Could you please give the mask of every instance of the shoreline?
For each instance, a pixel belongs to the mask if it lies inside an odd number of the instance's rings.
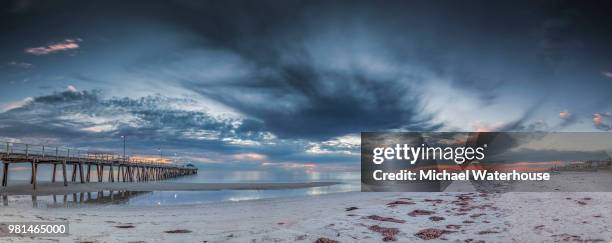
[[[65,187],[62,182],[51,183],[51,182],[38,183],[36,191],[32,189],[32,185],[28,184],[20,184],[9,186],[5,188],[0,188],[0,195],[31,195],[40,196],[58,194],[105,191],[199,191],[239,190],[273,190],[294,189],[329,186],[333,185],[342,184],[339,182],[312,182],[290,183],[188,183],[166,182],[146,182],[142,183],[128,182],[116,182],[112,183],[104,182],[95,182],[85,183],[71,182]]]

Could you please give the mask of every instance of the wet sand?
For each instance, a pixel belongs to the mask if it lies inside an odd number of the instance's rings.
[[[32,185],[23,183],[9,186],[5,188],[0,188],[0,194],[7,195],[45,195],[62,194],[83,192],[112,191],[203,191],[226,190],[264,190],[293,189],[327,186],[338,184],[338,182],[317,182],[295,183],[187,183],[165,182],[126,183],[120,182],[110,183],[106,182],[100,183],[70,183],[66,187],[61,183],[55,183],[45,182],[37,185],[36,191],[33,190]]]

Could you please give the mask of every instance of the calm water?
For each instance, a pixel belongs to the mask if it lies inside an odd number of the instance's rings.
[[[178,182],[201,183],[246,182],[252,183],[271,182],[302,182],[325,181],[331,181],[342,182],[339,184],[330,186],[298,189],[274,190],[233,190],[211,191],[199,191],[181,192],[159,191],[137,196],[129,200],[129,205],[165,205],[188,204],[194,204],[219,201],[231,201],[254,200],[268,198],[303,196],[310,196],[341,192],[360,191],[360,172],[329,173],[309,172],[281,172],[259,171],[241,171],[229,172],[199,171],[198,175],[173,179],[168,181]]]
[[[27,204],[31,203],[35,207],[76,207],[101,204],[114,204],[140,206],[187,205],[214,202],[251,200],[285,197],[310,196],[334,193],[356,191],[360,191],[360,172],[333,172],[323,173],[319,172],[287,171],[208,171],[200,170],[198,175],[177,178],[165,181],[180,183],[230,183],[296,182],[334,181],[342,184],[322,187],[295,189],[271,190],[232,190],[210,191],[165,191],[143,192],[109,191],[48,196],[13,196],[3,197],[2,205]],[[24,170],[14,174],[8,183],[24,183],[23,178],[29,178],[29,170]],[[41,180],[47,182],[50,178],[50,170],[40,168]]]

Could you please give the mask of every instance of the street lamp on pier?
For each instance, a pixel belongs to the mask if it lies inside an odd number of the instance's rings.
[[[126,142],[127,136],[123,135],[121,136],[123,139],[123,160],[125,164],[126,162]]]

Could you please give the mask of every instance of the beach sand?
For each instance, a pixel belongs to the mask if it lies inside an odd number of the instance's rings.
[[[70,225],[70,236],[53,238],[0,238],[2,242],[216,242],[315,242],[320,239],[327,239],[343,242],[377,242],[386,241],[411,242],[612,242],[612,192],[525,192],[483,193],[466,191],[462,192],[353,192],[311,196],[275,198],[247,201],[206,203],[196,205],[142,206],[107,204],[90,204],[72,208],[68,207],[33,208],[28,196],[23,196],[0,208],[0,222],[22,222],[67,221]],[[598,178],[564,172],[564,183],[592,183]],[[173,183],[133,183],[129,187],[158,187],[165,184],[171,191]],[[232,188],[252,187],[256,184],[239,185]],[[553,191],[559,185],[555,184],[547,190]],[[189,189],[190,184],[186,184],[184,189]],[[459,183],[459,189],[466,185]]]
[[[0,216],[4,222],[45,221],[69,221],[71,236],[60,238],[2,238],[8,242],[42,242],[46,241],[75,242],[314,242],[320,238],[334,239],[343,242],[378,242],[384,239],[405,242],[423,241],[427,239],[434,242],[541,242],[596,241],[609,242],[612,238],[612,229],[609,223],[612,216],[612,195],[608,193],[515,193],[493,194],[470,193],[370,193],[352,192],[306,197],[267,199],[250,201],[212,203],[190,206],[162,206],[140,207],[113,205],[101,205],[88,207],[43,209],[24,206],[1,208]]]

